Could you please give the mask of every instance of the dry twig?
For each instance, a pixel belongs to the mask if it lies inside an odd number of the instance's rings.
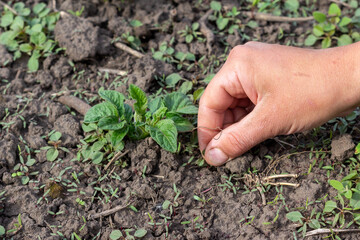
[[[122,206],[118,206],[114,208],[98,213],[91,215],[88,216],[88,219],[91,220],[92,220],[103,217],[108,216],[119,211],[124,209],[131,205],[131,203],[129,203]]]
[[[11,7],[7,4],[1,1],[0,0],[0,4],[7,8],[15,15],[17,15],[17,12]]]
[[[307,237],[322,234],[339,233],[345,233],[360,232],[360,229],[315,229],[317,230],[310,231],[306,233],[305,237]]]
[[[244,12],[242,13],[248,16],[248,17],[253,18],[257,20],[267,21],[274,22],[303,22],[310,21],[314,19],[313,16],[307,17],[299,17],[295,18],[291,17],[277,16],[272,15],[263,13],[252,12],[248,11],[250,12]]]
[[[123,152],[119,152],[115,155],[114,156],[110,161],[105,167],[104,170],[107,170],[112,163],[117,160],[126,155],[129,151],[130,150],[126,150],[126,151],[122,153]]]
[[[71,108],[75,109],[78,112],[83,115],[85,115],[87,111],[91,108],[91,106],[80,99],[74,96],[62,96],[57,100],[61,103],[70,107]]]
[[[106,72],[111,74],[115,74],[118,75],[123,76],[127,75],[127,72],[122,70],[113,69],[105,68],[100,67],[99,69],[98,67],[98,71],[102,72]]]
[[[350,5],[344,2],[337,0],[331,0],[329,1],[337,4],[342,5],[349,8],[352,8]]]
[[[140,58],[144,57],[144,54],[141,53],[133,49],[122,43],[118,42],[116,42],[115,44],[115,48],[116,47],[138,58]]]
[[[199,22],[200,26],[200,30],[202,34],[206,37],[207,41],[206,45],[208,50],[209,55],[212,51],[212,46],[211,46],[215,38],[213,32],[207,27],[206,22],[208,18],[213,12],[213,11],[214,10],[210,9],[200,18]]]

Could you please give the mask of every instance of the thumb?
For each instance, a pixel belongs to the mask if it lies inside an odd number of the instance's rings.
[[[274,114],[266,114],[271,112],[269,108],[267,108],[260,102],[254,109],[254,110],[238,122],[233,124],[220,132],[211,140],[206,149],[205,156],[206,161],[211,165],[218,166],[223,164],[230,159],[234,158],[244,153],[261,142],[276,135],[278,129],[273,124],[277,122],[271,119]]]

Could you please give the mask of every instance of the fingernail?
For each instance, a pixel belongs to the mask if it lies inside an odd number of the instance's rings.
[[[228,156],[220,149],[218,148],[214,148],[210,150],[209,149],[208,156],[209,160],[212,164],[217,166],[221,165],[227,161],[228,160]]]

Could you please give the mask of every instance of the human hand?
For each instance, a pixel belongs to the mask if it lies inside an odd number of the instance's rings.
[[[228,160],[244,153],[259,143],[277,135],[289,134],[306,130],[318,126],[332,118],[347,113],[356,107],[359,102],[359,84],[360,70],[358,66],[360,51],[360,46],[354,44],[349,46],[323,50],[314,50],[252,42],[233,49],[224,65],[209,84],[200,100],[198,119],[198,135],[200,150],[206,150],[204,156],[209,164],[217,166],[223,164]]]

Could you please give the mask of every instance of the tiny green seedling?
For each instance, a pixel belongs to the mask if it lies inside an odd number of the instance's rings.
[[[17,218],[17,223],[14,223],[14,228],[7,231],[7,234],[11,234],[13,235],[15,234],[22,229],[23,225],[22,226],[21,214],[22,213],[20,213]]]
[[[68,152],[69,154],[69,150],[65,148],[60,146],[62,134],[59,132],[52,130],[48,135],[49,139],[48,143],[53,146],[47,146],[40,149],[45,150],[46,150],[46,159],[51,162],[56,160],[58,157],[59,153],[59,149],[65,152]]]
[[[181,35],[179,36],[185,37],[186,44],[187,43],[191,43],[194,39],[194,38],[201,42],[205,40],[204,38],[198,37],[203,34],[199,31],[200,26],[201,25],[197,22],[194,23],[190,26],[192,27],[186,26],[184,30],[181,30],[177,33]]]
[[[15,14],[5,7],[1,19],[0,27],[4,30],[0,37],[0,43],[6,46],[9,51],[14,52],[14,58],[15,60],[21,57],[23,53],[24,53],[30,56],[28,63],[28,68],[30,72],[38,71],[40,58],[49,56],[57,45],[53,39],[52,34],[56,23],[59,18],[59,13],[50,13],[50,9],[46,8],[46,4],[42,3],[36,4],[32,10],[26,8],[24,2],[16,2],[13,6],[17,14]]]
[[[17,172],[12,173],[12,177],[21,177],[21,180],[22,184],[26,185],[30,180],[30,177],[28,177],[32,175],[36,175],[39,173],[38,171],[34,172],[29,172],[29,167],[33,166],[34,165],[36,161],[35,159],[31,157],[30,150],[27,146],[26,149],[27,160],[26,163],[22,155],[22,151],[19,145],[18,146],[20,163],[16,164],[14,168],[14,170]]]
[[[332,40],[336,40],[338,46],[342,46],[347,45],[360,40],[360,34],[353,30],[353,25],[356,20],[345,16],[341,18],[341,10],[336,3],[332,3],[329,7],[328,11],[328,15],[317,11],[313,12],[313,16],[317,23],[313,28],[312,34],[311,34],[306,38],[305,43],[306,46],[311,46],[315,44],[320,39],[322,48],[329,48],[332,44]]]

